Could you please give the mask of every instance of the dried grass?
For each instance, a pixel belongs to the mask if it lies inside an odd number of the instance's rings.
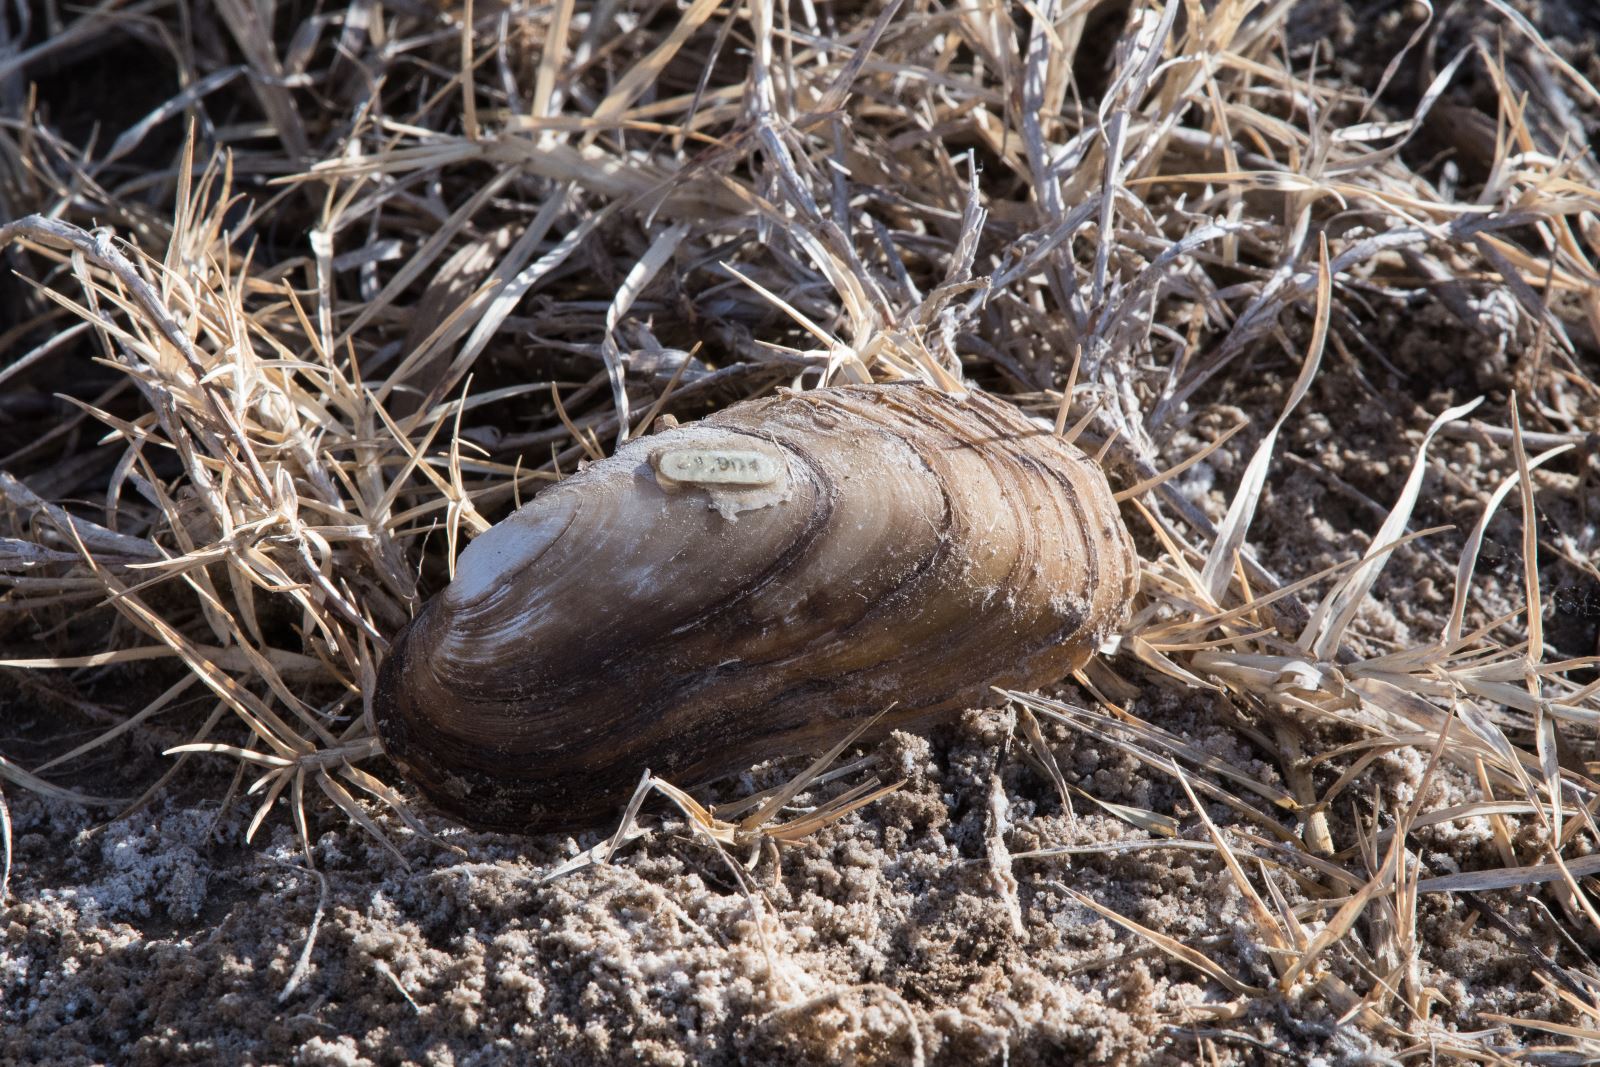
[[[211,707],[162,728],[172,754],[234,760],[254,775],[252,834],[283,796],[304,840],[315,793],[386,842],[385,807],[422,831],[393,786],[362,766],[379,755],[363,706],[388,636],[448,573],[460,544],[545,484],[666,416],[690,416],[773,387],[915,376],[948,387],[964,378],[1012,396],[1106,456],[1148,547],[1142,593],[1117,657],[1078,678],[1093,707],[1014,692],[1027,750],[1063,795],[1088,800],[1147,834],[1125,847],[1193,847],[1225,864],[1273,973],[1231,975],[1197,949],[1080,898],[1240,998],[1210,1008],[1217,1023],[1254,998],[1315,996],[1394,1047],[1468,1059],[1576,1062],[1600,1050],[1600,970],[1578,950],[1535,966],[1580,1024],[1493,1016],[1471,1034],[1438,1025],[1417,965],[1419,896],[1544,892],[1584,939],[1598,935],[1594,766],[1562,755],[1600,720],[1600,683],[1580,681],[1595,658],[1553,660],[1541,635],[1540,552],[1597,576],[1587,543],[1542,541],[1532,520],[1547,465],[1576,449],[1589,493],[1600,390],[1590,376],[1600,324],[1600,172],[1571,119],[1600,95],[1505,2],[1431,76],[1407,114],[1383,103],[1425,34],[1421,29],[1367,93],[1285,44],[1295,5],[1284,0],[1133,3],[1119,20],[1102,4],[732,5],[455,4],[295,11],[231,0],[183,19],[161,2],[75,10],[33,45],[0,49],[2,248],[13,271],[0,383],[51,382],[73,409],[64,422],[0,435],[0,624],[12,672],[77,671],[176,659],[170,689],[34,771],[0,757],[5,783],[87,804],[97,801],[42,777],[153,723],[188,693]],[[1473,402],[1444,411],[1409,449],[1411,474],[1361,558],[1313,575],[1274,575],[1252,552],[1250,531],[1287,424],[1328,356],[1381,365],[1360,324],[1424,293],[1491,345],[1517,354],[1517,396],[1503,419]],[[1431,533],[1409,531],[1438,435],[1494,440],[1515,455],[1461,551],[1450,617],[1432,641],[1382,651],[1362,635],[1361,612],[1388,565]],[[1274,351],[1293,354],[1302,368],[1217,525],[1177,487],[1188,460],[1168,461],[1209,386]],[[157,43],[181,87],[104,147],[63,136],[20,81],[72,49],[105,49],[126,38]],[[1249,738],[1283,770],[1283,789],[1136,716],[1124,696],[1156,684],[1207,689],[1255,723]],[[1395,811],[1377,794],[1357,835],[1337,839],[1326,814],[1381,754],[1410,746],[1480,782],[1474,803]],[[1185,819],[1101,801],[1066,780],[1035,716],[1134,755],[1190,795]],[[773,825],[819,766],[733,824],[659,779],[694,829],[723,846],[793,840],[877,797],[868,785]],[[1521,502],[1525,588],[1521,608],[1493,618],[1473,599],[1474,566],[1492,515],[1513,492]],[[1495,825],[1503,867],[1438,875],[1411,846],[1417,828],[1481,817]],[[1406,151],[1422,135],[1447,139],[1482,178],[1469,182]],[[1499,94],[1494,115],[1454,104],[1450,89],[1470,69]],[[635,835],[634,809],[616,836],[579,860],[602,860]],[[1222,830],[1206,814],[1217,802],[1258,831]],[[0,798],[1,901],[10,871],[9,824]],[[1070,854],[1073,846],[1008,854],[1005,864]],[[1116,40],[1102,71],[1089,46],[1109,32]]]

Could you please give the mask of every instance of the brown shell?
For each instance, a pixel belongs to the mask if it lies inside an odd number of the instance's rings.
[[[816,752],[891,704],[888,727],[987,702],[992,685],[1029,688],[1057,680],[1083,663],[1120,620],[1136,583],[1136,558],[1103,474],[1088,458],[1008,405],[979,393],[957,398],[914,383],[790,392],[738,405],[701,422],[637,440],[548,490],[473,542],[459,557],[456,578],[399,634],[380,672],[372,709],[388,756],[441,808],[471,825],[520,830],[585,828],[619,812],[645,769],[689,786],[773,755]]]

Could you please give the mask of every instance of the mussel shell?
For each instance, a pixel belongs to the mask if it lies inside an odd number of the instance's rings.
[[[1103,474],[1086,456],[1004,403],[978,393],[956,398],[917,383],[782,392],[634,442],[558,484],[479,537],[459,557],[455,579],[397,636],[380,671],[372,708],[387,755],[437,806],[472,826],[524,830],[585,828],[616,814],[646,768],[682,786],[692,785],[770,756],[817,751],[886,707],[883,729],[989,701],[991,685],[1031,688],[1058,679],[1082,664],[1121,619],[1136,582],[1136,559]]]

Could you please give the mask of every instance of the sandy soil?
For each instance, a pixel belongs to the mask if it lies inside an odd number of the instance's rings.
[[[1230,1062],[1255,1062],[1267,1048],[1368,1063],[1368,1042],[1316,1006],[1254,1005],[1226,1028],[1182,1025],[1183,1008],[1231,998],[1070,898],[1069,887],[1169,935],[1192,941],[1242,978],[1264,980],[1266,961],[1247,950],[1249,922],[1221,864],[1172,850],[1015,861],[1008,879],[993,852],[997,818],[1012,851],[1051,844],[1090,845],[1138,835],[1116,819],[1083,811],[1069,822],[1046,783],[1014,758],[1003,761],[1004,715],[977,712],[929,740],[899,733],[877,749],[880,763],[909,778],[904,791],[758,868],[760,917],[714,851],[667,835],[638,844],[618,862],[541,886],[541,872],[595,840],[471,834],[436,824],[454,855],[391,826],[408,866],[338,819],[326,819],[315,846],[322,878],[305,873],[288,820],[277,820],[266,846],[239,847],[246,811],[176,800],[96,831],[80,809],[15,797],[18,869],[0,951],[6,1022],[0,1058],[28,1063],[489,1063],[511,1061],[578,1063],[892,1062],[1186,1062],[1196,1057],[1196,1033],[1211,1036]],[[1102,799],[1183,814],[1182,795],[1111,752],[1063,746],[1064,771]],[[1197,701],[1160,697],[1161,722],[1274,780]],[[1455,1010],[1510,1009],[1526,997],[1509,975],[1453,997]],[[1385,770],[1399,796],[1421,766],[1401,758]],[[1492,960],[1506,951],[1479,937],[1469,950]],[[1446,931],[1463,918],[1451,910],[1432,918]],[[304,972],[295,968],[321,915]],[[772,767],[755,774],[757,784],[782,777]]]

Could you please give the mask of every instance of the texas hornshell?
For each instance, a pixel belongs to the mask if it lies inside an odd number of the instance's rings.
[[[436,805],[470,825],[521,830],[585,828],[621,809],[645,768],[681,785],[694,784],[771,756],[820,749],[891,705],[884,728],[987,702],[992,685],[1027,689],[1058,679],[1082,664],[1120,620],[1136,583],[1136,558],[1103,474],[1085,455],[1005,403],[977,392],[957,398],[915,383],[793,391],[735,406],[712,417],[634,441],[548,490],[472,542],[459,558],[455,578],[396,638],[379,673],[372,709],[386,754]]]

